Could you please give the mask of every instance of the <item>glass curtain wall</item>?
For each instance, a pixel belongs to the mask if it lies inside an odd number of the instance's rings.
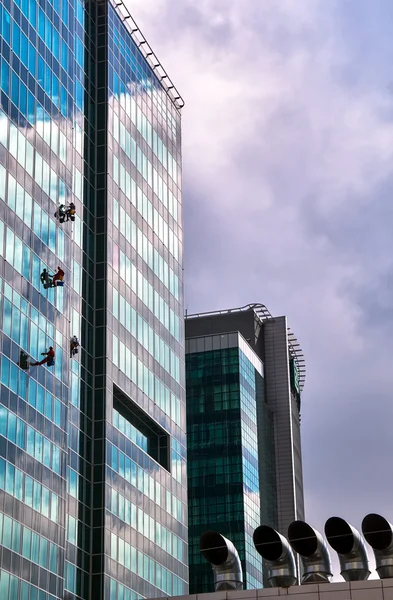
[[[110,2],[70,0],[4,0],[0,6],[0,330],[0,543],[1,547],[0,598],[55,599],[119,598],[123,600],[187,593],[188,572],[183,299],[182,280],[181,151],[180,114],[131,37],[127,27]],[[64,272],[64,286],[45,288],[39,277],[45,269],[52,274],[60,267]],[[30,362],[38,362],[52,345],[56,363],[20,369],[22,351]],[[75,218],[61,218],[61,206],[75,205]],[[72,355],[70,343],[73,335],[80,340],[79,354]]]
[[[1,551],[0,598],[37,598],[47,600],[64,597],[74,586],[72,567],[74,559],[69,544],[74,545],[78,509],[67,500],[68,493],[78,500],[78,462],[79,424],[78,395],[80,375],[78,357],[70,358],[70,336],[80,336],[82,243],[83,239],[81,221],[83,198],[83,125],[84,41],[83,5],[80,1],[5,0],[0,6],[0,270],[1,383],[0,398],[0,537]],[[64,287],[45,289],[40,279],[43,269],[54,274],[60,266],[64,273]],[[30,362],[40,361],[51,345],[55,351],[55,364],[21,368],[21,350],[28,356]],[[59,222],[59,206],[75,204],[77,217]]]
[[[253,532],[260,523],[260,494],[258,464],[257,405],[263,397],[262,362],[255,356],[252,363],[240,348],[238,343],[246,344],[238,334],[226,334],[215,337],[209,337],[188,340],[186,359],[189,493],[189,539],[190,593],[206,593],[215,590],[211,565],[200,555],[200,534],[209,529],[216,530],[234,543],[242,562],[245,589],[262,588],[261,559],[254,547],[252,540]],[[194,352],[196,343],[200,351]],[[253,364],[260,365],[259,370]]]
[[[183,318],[181,180],[181,127],[179,110],[172,103],[111,4],[103,3],[95,7],[97,38],[96,56],[97,71],[95,128],[91,153],[96,150],[95,199],[96,254],[95,259],[95,385],[93,502],[95,515],[93,525],[93,592],[95,597],[122,598],[155,597],[184,594],[188,592],[187,492],[185,425],[184,329]]]

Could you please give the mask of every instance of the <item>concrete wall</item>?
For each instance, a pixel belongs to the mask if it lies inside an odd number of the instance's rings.
[[[315,584],[300,586],[295,586],[288,588],[271,588],[255,590],[222,592],[176,597],[180,600],[249,600],[274,599],[285,596],[297,600],[393,600],[393,579],[388,579],[384,580],[376,580],[346,583]],[[174,600],[170,599],[165,598],[165,600]]]
[[[300,434],[299,419],[296,404],[291,397],[288,352],[287,322],[286,317],[280,317],[264,322],[265,368],[265,386],[267,403],[274,415],[275,434],[277,494],[278,506],[278,529],[286,537],[289,524],[296,519],[304,520],[304,509]]]
[[[198,318],[185,319],[185,337],[188,338],[218,334],[223,333],[235,332],[239,331],[247,341],[248,339],[250,344],[255,350],[254,310],[249,311],[228,313],[217,315],[202,316]]]

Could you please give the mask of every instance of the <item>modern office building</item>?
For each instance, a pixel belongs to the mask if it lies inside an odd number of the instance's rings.
[[[103,599],[120,600],[183,594],[188,591],[186,442],[182,270],[181,162],[181,98],[124,5],[110,0],[3,0],[0,5],[0,325],[1,381],[0,398],[0,599],[5,600]],[[55,356],[43,365],[31,366],[52,346]],[[72,354],[71,337],[79,338],[79,354]],[[47,276],[61,267],[56,283]]]
[[[190,593],[208,592],[214,590],[212,568],[200,554],[200,535],[207,530],[216,530],[233,542],[241,558],[246,589],[263,587],[263,579],[261,558],[255,549],[252,538],[254,530],[261,524],[269,525],[285,535],[292,520],[304,518],[304,511],[300,430],[300,397],[305,375],[304,360],[298,343],[287,325],[286,317],[273,317],[263,305],[254,304],[237,309],[187,316],[186,321],[186,373],[188,464]]]

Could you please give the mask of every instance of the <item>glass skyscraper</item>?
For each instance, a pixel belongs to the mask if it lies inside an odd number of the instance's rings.
[[[214,590],[212,567],[200,554],[200,535],[207,530],[216,530],[234,543],[242,563],[245,589],[263,588],[264,576],[261,558],[253,544],[253,533],[260,524],[268,525],[287,535],[287,527],[294,519],[304,519],[300,432],[300,394],[304,379],[304,365],[299,346],[287,326],[285,317],[273,318],[263,305],[250,305],[240,309],[189,316],[186,320],[186,372],[188,464],[190,593],[206,593]]]
[[[186,476],[182,264],[181,167],[181,99],[124,5],[108,1],[52,0],[4,0],[0,5],[0,327],[0,599],[5,600],[103,599],[124,600],[187,593],[187,480]],[[52,346],[55,360],[33,367]],[[59,269],[63,274],[55,287],[48,277]],[[75,335],[80,343],[77,354],[70,342]]]

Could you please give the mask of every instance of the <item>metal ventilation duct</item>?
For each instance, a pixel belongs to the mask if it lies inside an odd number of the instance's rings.
[[[269,526],[260,525],[254,532],[253,539],[255,547],[258,552],[266,562],[268,566],[268,581],[272,587],[289,587],[297,583],[296,567],[293,552],[286,538]]]
[[[369,514],[363,519],[362,526],[362,531],[366,540],[373,549],[376,562],[376,571],[381,579],[389,578],[393,577],[393,527],[391,523],[386,520],[383,516],[376,514]]]
[[[303,521],[297,520],[290,524],[288,531],[288,535],[289,541],[292,547],[300,556],[303,568],[302,584],[330,582],[332,575],[332,571],[329,551],[326,543],[319,532]]]
[[[241,562],[237,551],[232,542],[217,532],[213,531],[207,531],[201,534],[200,543],[200,549],[202,554],[207,561],[211,563],[214,575],[215,591],[237,589],[243,589],[243,576]]]
[[[336,517],[331,517],[326,521],[325,528],[325,534],[328,542],[337,553],[340,561],[341,574],[345,581],[354,581],[367,580],[370,574],[367,550],[363,539],[358,531],[342,518]]]

